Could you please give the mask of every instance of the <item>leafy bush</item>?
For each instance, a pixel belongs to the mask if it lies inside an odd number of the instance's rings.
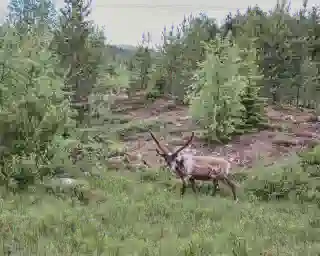
[[[302,172],[303,171],[299,172],[290,168],[275,168],[271,170],[259,172],[259,174],[253,176],[245,181],[244,189],[246,193],[252,194],[260,200],[267,201],[274,199],[284,199],[288,200],[290,197],[292,192],[297,195],[307,190],[302,188],[308,185],[308,175]]]
[[[241,103],[241,96],[246,86],[246,79],[240,75],[239,71],[241,67],[239,55],[240,51],[236,45],[231,45],[227,40],[223,41],[219,36],[216,40],[206,45],[206,60],[200,64],[198,69],[195,74],[195,78],[196,82],[191,86],[188,97],[190,100],[190,111],[193,118],[205,131],[204,135],[208,140],[212,141],[229,140],[231,135],[235,133],[237,127],[241,122],[241,111],[245,108]]]
[[[300,161],[303,168],[307,168],[310,166],[316,166],[316,167],[320,165],[320,146],[317,146],[312,149],[312,150],[300,153]]]
[[[265,201],[276,200],[291,200],[294,202],[311,202],[317,204],[320,208],[320,190],[319,167],[314,164],[316,158],[319,158],[319,148],[314,151],[303,153],[300,157],[301,166],[295,164],[282,167],[276,165],[270,169],[262,170],[248,177],[243,184],[244,192],[254,196],[259,200]]]
[[[53,171],[54,167],[62,164],[68,167],[68,152],[77,142],[74,138],[74,125],[69,118],[70,112],[69,105],[64,99],[62,79],[55,74],[57,59],[48,50],[50,39],[50,34],[37,35],[32,33],[21,38],[13,27],[7,25],[2,28],[6,35],[0,39],[0,59],[4,60],[0,71],[3,75],[0,79],[0,117],[1,145],[0,164],[1,172],[0,183],[8,185],[13,179],[22,188],[24,184],[32,183]],[[67,127],[69,139],[63,138]]]

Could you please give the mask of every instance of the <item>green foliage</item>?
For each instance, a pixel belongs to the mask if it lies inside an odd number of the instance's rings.
[[[149,86],[150,94],[156,97],[161,95],[170,96],[175,99],[178,103],[183,103],[185,99],[185,95],[188,87],[192,84],[193,73],[197,66],[198,61],[203,61],[205,56],[204,54],[205,50],[201,42],[203,41],[207,42],[211,39],[214,39],[218,29],[216,23],[203,14],[198,17],[189,16],[188,18],[184,18],[183,22],[175,27],[173,25],[169,31],[165,28],[163,32],[163,45],[160,46],[158,50],[159,55],[155,56],[154,63],[155,63]]]
[[[264,108],[263,110],[264,103],[263,101],[258,95],[260,88],[258,88],[253,85],[249,84],[245,89],[244,93],[241,96],[241,103],[244,107],[243,113],[241,117],[242,118],[242,122],[241,123],[238,127],[238,129],[241,129],[244,133],[249,132],[255,131],[256,128],[258,128],[262,127],[266,120],[266,118],[264,118]]]
[[[264,123],[264,101],[261,97],[260,91],[263,86],[264,77],[263,72],[259,69],[260,57],[261,53],[259,49],[261,42],[259,36],[261,25],[262,27],[263,17],[257,8],[253,10],[248,10],[246,20],[241,26],[236,27],[236,34],[235,38],[237,45],[241,48],[240,54],[242,65],[240,71],[241,75],[245,76],[247,80],[247,85],[241,98],[241,102],[244,107],[242,115],[242,123],[240,127],[237,127],[244,132],[249,132],[254,130]],[[243,16],[238,15],[237,19],[244,19]]]
[[[258,173],[253,174],[246,179],[243,185],[245,194],[252,195],[258,199],[263,201],[282,200],[290,200],[296,203],[313,203],[320,207],[320,174],[319,170],[320,150],[319,146],[310,151],[301,153],[297,162],[293,160],[291,164],[280,167],[280,166],[269,167],[268,170],[262,170]]]
[[[2,133],[1,140],[1,183],[11,187],[17,185],[21,188],[40,182],[44,177],[59,174],[75,177],[82,176],[84,172],[90,172],[100,168],[112,150],[112,145],[116,143],[113,130],[114,125],[107,121],[100,127],[101,121],[92,115],[97,113],[103,117],[111,114],[112,97],[108,96],[113,92],[128,85],[128,74],[125,68],[110,62],[103,31],[86,20],[90,7],[90,2],[78,4],[74,1],[65,1],[65,7],[60,14],[60,27],[56,27],[52,20],[44,27],[42,23],[22,24],[27,26],[27,30],[21,30],[21,21],[11,24],[7,23],[1,27],[2,38],[0,42],[2,63],[1,70],[1,114],[3,121],[0,125]],[[49,15],[50,4],[33,9],[30,17],[34,18]],[[12,20],[20,9],[10,9]],[[21,8],[16,3],[12,8]],[[44,11],[37,14],[39,8]],[[55,32],[51,33],[54,26]]]
[[[290,7],[286,1],[280,1],[273,9],[267,12],[257,6],[250,8],[244,13],[237,12],[232,18],[232,31],[236,41],[241,49],[246,47],[248,40],[252,39],[257,53],[257,62],[260,71],[264,76],[262,83],[261,91],[262,95],[271,99],[274,103],[278,103],[282,102],[314,108],[317,103],[314,103],[317,92],[312,96],[305,92],[308,91],[315,92],[317,86],[311,83],[318,81],[319,73],[311,66],[318,66],[317,45],[318,45],[319,25],[315,20],[319,20],[319,7],[307,8],[307,3],[303,5],[299,11],[293,14],[290,13]]]
[[[130,71],[131,75],[130,84],[128,90],[128,94],[131,95],[135,92],[137,91],[144,90],[148,87],[149,79],[149,75],[151,71],[151,56],[150,49],[146,46],[140,45],[137,49],[136,53],[130,61],[128,67],[129,72]]]
[[[268,14],[256,7],[230,18],[232,36],[215,37],[223,28],[217,28],[215,21],[203,15],[186,19],[178,26],[164,32],[163,45],[155,52],[145,47],[139,47],[133,59],[111,53],[102,29],[87,19],[91,2],[66,0],[59,17],[59,27],[56,23],[51,1],[12,1],[9,22],[0,27],[0,169],[0,190],[2,201],[0,212],[0,232],[4,251],[9,254],[60,255],[80,254],[199,255],[314,255],[319,252],[318,240],[320,191],[319,174],[319,147],[300,155],[300,162],[286,166],[276,165],[270,168],[255,168],[249,172],[234,175],[240,182],[239,192],[240,202],[236,204],[228,198],[187,195],[182,201],[173,187],[178,188],[177,182],[162,172],[142,171],[136,173],[104,171],[109,158],[125,148],[117,139],[164,125],[161,120],[143,122],[117,116],[113,110],[117,97],[128,89],[133,91],[146,90],[148,97],[170,96],[182,102],[187,94],[193,119],[200,125],[208,140],[228,140],[234,133],[252,131],[263,122],[263,103],[261,95],[270,97],[275,102],[286,101],[316,108],[319,79],[319,15],[316,7],[307,14],[306,7],[297,14],[291,15],[284,1]],[[17,196],[9,193],[7,187],[30,188]],[[99,172],[100,178],[87,177],[81,180],[82,171]],[[77,179],[51,178],[59,171]],[[71,163],[70,152],[77,161]]]
[[[302,199],[301,196],[306,196],[310,189],[311,190],[309,182],[308,174],[301,169],[283,168],[275,168],[274,169],[254,175],[252,179],[247,180],[245,186],[245,192],[253,195],[259,199],[264,201],[275,200],[286,200],[293,199],[294,202],[298,199]],[[305,202],[306,198],[303,198]]]
[[[14,24],[19,33],[22,35],[28,32],[30,28],[35,26],[41,29],[47,27],[53,29],[57,22],[57,12],[55,8],[54,2],[51,0],[10,0],[8,4],[8,8],[9,12],[8,18],[11,24]]]
[[[78,162],[85,171],[89,172],[93,169],[100,168],[101,162],[105,162],[108,155],[112,154],[110,146],[117,142],[113,131],[115,125],[110,123],[106,117],[113,115],[111,109],[114,99],[114,95],[119,93],[124,88],[128,87],[129,73],[124,66],[119,65],[110,53],[103,30],[87,19],[91,9],[91,1],[75,1],[67,0],[64,6],[60,13],[60,23],[58,28],[54,32],[54,37],[51,44],[52,51],[58,55],[60,61],[59,66],[68,71],[64,73],[65,95],[67,98],[71,98],[71,107],[78,112],[74,117],[77,124],[80,139],[82,143],[78,150],[81,156]]]
[[[37,193],[30,193],[18,196],[2,194],[1,197],[7,199],[1,204],[0,219],[0,233],[4,252],[10,251],[17,254],[49,255],[86,254],[115,254],[124,255],[128,254],[169,255],[245,255],[254,256],[266,253],[275,255],[280,252],[287,255],[299,254],[316,255],[319,249],[317,244],[319,223],[319,210],[312,205],[297,205],[289,203],[242,201],[236,204],[232,201],[224,198],[205,196],[197,197],[188,193],[183,200],[172,192],[166,191],[158,184],[140,180],[140,176],[135,173],[128,173],[126,177],[116,172],[110,172],[101,179],[89,180],[89,184],[85,185],[92,192],[82,194],[89,199],[88,205],[79,203],[74,200]],[[163,175],[159,175],[158,180],[164,180]]]
[[[3,26],[7,36],[1,39],[1,55],[2,63],[1,70],[2,76],[0,81],[1,87],[1,119],[0,123],[1,137],[1,174],[0,183],[8,185],[14,179],[20,187],[27,183],[32,183],[53,172],[54,168],[65,162],[68,170],[68,152],[72,145],[78,142],[72,137],[74,133],[73,124],[69,117],[71,113],[68,102],[64,101],[63,86],[63,81],[55,72],[57,58],[48,51],[49,42],[48,35],[38,36],[34,34],[25,35],[21,40],[16,29],[10,26]],[[67,127],[69,127],[70,140],[64,140],[63,135]]]
[[[303,108],[304,107],[315,108],[319,105],[319,88],[320,90],[318,83],[319,73],[317,69],[316,64],[314,61],[310,61],[309,59],[305,59],[305,60],[301,62],[300,70],[300,74],[296,76],[300,79],[297,81],[301,82],[297,84],[297,98],[296,100],[297,104],[302,103]],[[301,103],[301,98],[303,99]]]
[[[244,104],[252,104],[244,115],[246,119],[250,116],[252,120],[243,120],[247,128],[242,127],[243,132],[259,125],[262,121],[261,107],[262,101],[261,96],[269,98],[274,103],[283,102],[315,108],[317,107],[317,85],[319,78],[319,59],[317,55],[319,24],[315,21],[319,20],[318,7],[313,7],[309,12],[305,4],[298,13],[291,14],[289,6],[286,1],[281,1],[269,13],[257,6],[248,8],[246,12],[242,13],[238,12],[234,15],[230,14],[227,19],[228,23],[218,28],[213,18],[209,18],[204,14],[194,17],[185,18],[177,27],[173,26],[168,31],[165,27],[163,34],[163,44],[159,46],[156,53],[152,59],[152,64],[148,71],[148,79],[147,94],[149,98],[156,98],[164,95],[172,97],[182,103],[187,92],[193,81],[193,75],[198,66],[198,62],[204,61],[205,55],[205,49],[201,42],[207,42],[215,38],[216,34],[220,32],[225,36],[228,28],[232,31],[233,38],[242,52],[254,53],[249,62],[255,61],[256,68],[252,66],[252,74],[242,73],[249,78],[251,85],[244,97]],[[139,73],[132,72],[139,77]],[[148,66],[150,60],[146,59]],[[143,60],[139,65],[143,65]]]
[[[89,129],[84,129],[84,131],[88,131],[89,141],[87,144],[89,148],[94,144],[96,148],[91,154],[91,161],[95,166],[101,162],[107,161],[109,156],[114,154],[115,152],[113,145],[119,143],[117,133],[116,131],[126,124],[113,112],[112,108],[115,102],[117,95],[121,93],[124,90],[128,88],[130,73],[124,66],[120,66],[110,58],[108,51],[105,51],[104,44],[100,48],[96,48],[97,52],[101,56],[101,61],[94,70],[97,74],[96,81],[89,98],[91,114],[91,118],[90,122],[93,128]],[[95,49],[90,48],[90,52]],[[83,162],[87,161],[85,158]]]
[[[167,96],[169,91],[170,91],[167,85],[166,72],[165,67],[162,63],[162,57],[159,53],[158,55],[156,55],[153,61],[154,62],[150,68],[151,72],[150,73],[148,86],[146,91],[147,93],[147,98],[151,99],[155,99],[160,97],[163,96]]]
[[[238,128],[243,130],[243,132],[248,132],[252,131],[256,128],[259,128],[266,121],[264,115],[264,100],[260,97],[261,82],[263,78],[259,73],[258,65],[257,67],[256,62],[256,53],[253,47],[249,45],[248,47],[243,49],[241,53],[242,66],[240,72],[244,76],[245,76],[247,81],[247,85],[241,97],[241,103],[244,107],[244,109],[241,116],[242,120],[241,124]]]
[[[164,93],[164,95],[168,95],[176,99],[181,102],[184,97],[185,89],[184,85],[182,83],[182,74],[181,72],[184,67],[183,58],[183,47],[182,40],[176,35],[174,29],[173,25],[171,29],[167,34],[166,29],[163,33],[163,46],[160,47],[159,52],[162,54],[155,60],[156,64],[154,68],[157,75],[155,81],[163,80],[163,84],[161,89]]]
[[[90,21],[86,20],[90,12],[90,2],[67,0],[64,3],[64,8],[60,10],[59,20],[60,18],[59,27],[54,32],[51,48],[60,60],[60,66],[67,71],[64,76],[65,91],[70,95],[67,96],[72,98],[72,106],[77,112],[76,120],[78,126],[88,126],[88,117],[90,109],[86,107],[88,103],[87,101],[96,81],[97,74],[95,69],[99,62],[99,58],[96,60],[92,57],[97,57],[97,54],[93,56],[88,46],[89,37],[91,30]],[[91,47],[97,39],[91,36]]]
[[[300,154],[301,158],[301,165],[304,170],[310,173],[308,174],[315,177],[320,177],[319,167],[320,165],[320,147],[318,146],[315,147],[315,148],[310,151],[304,152],[303,152]]]
[[[205,136],[208,140],[213,141],[228,140],[232,134],[236,131],[236,127],[241,123],[241,112],[243,109],[241,102],[241,97],[247,84],[246,78],[239,73],[241,68],[240,57],[240,51],[237,45],[232,45],[226,40],[222,41],[218,38],[206,45],[207,49],[206,58],[204,62],[199,64],[199,68],[195,74],[195,82],[192,86],[189,96],[190,100],[190,111],[193,118],[205,131]]]

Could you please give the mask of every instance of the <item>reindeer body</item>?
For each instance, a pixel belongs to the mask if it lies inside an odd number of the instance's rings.
[[[208,165],[215,169],[219,169],[225,173],[227,175],[229,174],[231,166],[230,162],[221,157],[207,156],[196,156],[190,153],[183,153],[185,152],[178,154],[177,161],[179,161],[183,160],[184,162],[185,168],[187,173],[191,173],[194,168],[194,165]]]
[[[214,184],[214,188],[213,195],[215,194],[218,184],[218,180],[224,183],[231,188],[233,194],[234,200],[237,200],[235,188],[236,188],[235,184],[227,177],[229,173],[231,165],[229,162],[221,157],[205,156],[195,156],[189,151],[182,152],[192,141],[194,134],[193,132],[190,139],[181,147],[172,153],[167,149],[161,146],[159,142],[155,137],[151,131],[149,131],[153,139],[157,145],[161,152],[157,149],[156,150],[158,154],[164,159],[167,165],[173,173],[177,175],[181,180],[183,185],[181,191],[181,195],[183,195],[185,191],[187,184],[187,180],[191,183],[193,191],[196,193],[195,186],[195,181],[210,181]]]
[[[210,166],[207,168],[214,170],[218,170],[222,172],[227,176],[231,167],[231,166],[230,162],[221,157],[209,156],[197,156],[190,152],[190,149],[186,149],[186,150],[180,153],[177,157],[177,161],[184,161],[184,168],[186,172],[186,173],[190,174],[195,170],[199,170],[201,165],[208,166]],[[203,180],[198,179],[196,180],[201,181],[201,185],[203,185]],[[216,186],[218,187],[218,183]]]
[[[215,195],[218,187],[218,182],[219,180],[225,184],[225,185],[229,186],[232,192],[234,200],[237,200],[236,191],[236,185],[228,178],[228,174],[230,166],[229,162],[221,158],[215,158],[210,161],[206,161],[210,156],[206,157],[198,158],[198,161],[194,161],[192,166],[188,166],[184,162],[183,158],[177,161],[176,171],[183,173],[183,169],[185,175],[183,181],[183,187],[181,193],[184,194],[187,180],[191,183],[193,191],[196,193],[196,186],[195,181],[200,181],[202,182],[207,181],[211,181],[213,185],[213,190],[212,195]],[[213,166],[209,163],[215,163],[217,166]],[[214,162],[212,161],[218,159],[218,162]],[[186,169],[189,168],[189,171]]]

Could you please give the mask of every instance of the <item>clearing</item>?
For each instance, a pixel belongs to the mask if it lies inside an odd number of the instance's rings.
[[[194,141],[191,147],[197,155],[207,154],[226,157],[233,165],[233,167],[244,168],[250,168],[257,162],[262,163],[267,166],[273,164],[281,158],[297,152],[307,147],[313,146],[319,142],[320,136],[318,132],[320,125],[318,122],[310,121],[314,119],[314,112],[305,110],[298,110],[294,108],[280,108],[270,106],[266,107],[267,116],[269,120],[268,127],[264,130],[235,137],[231,142],[225,145],[209,145],[202,140],[197,135],[198,127],[191,121],[188,112],[187,107],[174,105],[172,101],[164,99],[158,99],[152,103],[146,104],[138,97],[131,99],[121,99],[117,104],[118,111],[130,122],[135,124],[140,123],[140,126],[147,124],[161,141],[171,149],[184,143],[192,131],[196,133]],[[156,154],[155,149],[155,145],[145,127],[123,135],[123,140],[131,153],[140,153],[147,162],[153,166],[159,166],[159,158]]]
[[[294,199],[272,200],[267,201],[252,197],[252,191],[273,193],[265,190],[274,185],[285,195],[282,183],[290,183],[291,179],[283,180],[280,174],[270,182],[263,177],[242,184],[239,190],[240,201],[237,203],[220,193],[215,198],[202,193],[200,197],[188,190],[182,201],[179,193],[170,188],[174,183],[167,172],[155,171],[125,172],[108,170],[97,177],[87,177],[76,190],[71,185],[69,193],[67,189],[50,195],[40,186],[20,194],[7,193],[4,188],[0,189],[0,233],[3,255],[151,255],[203,256],[207,255],[246,256],[318,255],[320,250],[319,243],[320,222],[318,205],[310,201],[298,204]],[[317,123],[309,122],[311,113],[288,110],[277,110],[269,107],[270,130],[240,136],[227,145],[213,146],[206,145],[197,137],[192,147],[198,154],[211,153],[227,155],[235,166],[250,166],[262,156],[266,165],[274,162],[282,156],[300,150],[312,141],[317,141]],[[126,105],[124,100],[120,105],[119,121],[128,125],[122,131],[123,140],[131,149],[143,145],[139,150],[147,162],[157,165],[159,159],[155,153],[155,146],[147,131],[150,127],[159,137],[163,135],[170,147],[178,146],[192,131],[197,131],[197,127],[187,117],[186,107],[175,106],[165,100],[158,100],[154,103],[144,106],[140,103]],[[312,194],[313,188],[310,179],[293,188],[300,195],[303,187],[304,195]],[[263,171],[258,174],[275,173]],[[297,177],[291,174],[293,180]],[[82,191],[76,195],[75,191]]]

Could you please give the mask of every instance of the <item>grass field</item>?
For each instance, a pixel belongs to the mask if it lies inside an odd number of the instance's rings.
[[[2,195],[0,214],[0,237],[4,255],[167,255],[242,255],[320,255],[320,214],[316,204],[295,204],[288,200],[265,202],[247,196],[240,190],[240,202],[235,203],[230,196],[193,195],[190,190],[182,200],[178,192],[179,186],[174,190],[167,190],[169,182],[167,175],[161,174],[153,176],[154,181],[147,180],[148,174],[108,172],[104,178],[90,181],[90,192],[87,196],[92,200],[86,205],[69,197],[61,198],[52,195],[35,192],[19,195]]]

